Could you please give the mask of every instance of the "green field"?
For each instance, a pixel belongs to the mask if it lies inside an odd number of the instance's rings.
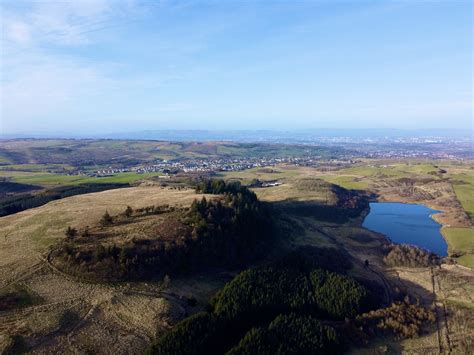
[[[469,216],[472,221],[474,221],[474,173],[470,174],[464,173],[459,174],[454,174],[450,176],[453,181],[453,187],[455,191],[457,197],[466,212]]]
[[[12,181],[20,183],[45,186],[60,185],[76,185],[86,183],[130,183],[147,178],[162,175],[161,173],[147,173],[141,174],[130,172],[116,174],[112,176],[100,177],[93,177],[78,175],[66,175],[50,173],[19,172],[5,171],[0,171],[0,177],[6,177],[11,178]]]
[[[444,227],[442,229],[442,233],[448,243],[450,253],[456,252],[463,253],[462,257],[457,258],[458,263],[467,267],[474,268],[474,228],[462,228]]]
[[[23,171],[27,172],[38,171],[48,171],[69,169],[73,169],[73,167],[69,165],[65,164],[7,164],[9,165],[4,165],[0,166],[0,171],[10,170],[13,171]]]
[[[328,182],[338,185],[347,189],[366,189],[368,188],[379,179],[384,178],[394,178],[392,179],[415,177],[420,177],[420,175],[427,175],[432,178],[438,178],[435,174],[438,170],[433,164],[425,163],[409,163],[383,164],[379,162],[366,162],[365,165],[354,166],[347,168],[343,168],[318,177]]]
[[[407,163],[385,164],[376,163],[378,164],[373,164],[361,166],[357,166],[340,170],[339,172],[345,175],[349,175],[371,177],[381,176],[382,175],[394,177],[407,177],[410,175],[415,175],[428,174],[432,175],[438,171],[432,164],[426,163]]]
[[[463,208],[469,216],[472,221],[474,221],[474,185],[455,185],[454,188],[457,197],[461,204],[462,204]]]
[[[357,181],[357,178],[353,176],[347,176],[343,175],[339,176],[330,175],[326,176],[319,176],[317,177],[333,184],[338,185],[344,188],[349,189],[358,189],[360,190],[368,188],[369,184],[365,181]]]
[[[226,179],[238,179],[242,181],[242,183],[247,184],[253,179],[268,180],[275,180],[291,178],[299,175],[300,173],[297,168],[291,169],[285,169],[273,167],[269,168],[254,168],[241,171],[223,172],[216,174],[219,176]]]

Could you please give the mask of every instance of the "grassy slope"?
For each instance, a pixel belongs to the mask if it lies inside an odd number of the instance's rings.
[[[458,199],[461,203],[463,207],[470,217],[473,222],[474,220],[474,172],[470,171],[466,171],[465,173],[451,175],[451,179],[454,180],[453,185],[456,194]]]
[[[465,254],[457,259],[461,265],[474,268],[474,228],[443,228],[442,232],[448,243],[450,251],[457,251]],[[449,175],[457,198],[472,221],[474,221],[474,171],[471,169],[460,169],[456,167],[457,168],[453,169],[456,173]]]
[[[65,276],[45,266],[38,257],[60,238],[65,238],[64,229],[69,225],[80,227],[96,223],[107,208],[112,215],[123,211],[127,205],[138,207],[167,204],[181,206],[190,205],[197,196],[193,189],[182,190],[153,187],[135,187],[75,196],[52,202],[46,205],[9,216],[0,218],[0,289],[23,286],[43,300],[39,312],[32,305],[21,312],[0,313],[0,354],[8,337],[21,332],[27,339],[40,337],[49,341],[34,342],[34,350],[39,353],[81,352],[85,349],[94,354],[102,354],[106,348],[108,353],[126,353],[130,348],[141,354],[149,344],[148,340],[164,330],[170,320],[180,319],[182,309],[181,302],[173,297],[164,298],[159,292],[161,283],[124,285],[94,284],[84,283]],[[222,279],[210,277],[195,279],[172,280],[172,287],[186,295],[192,294],[203,303],[223,284]],[[61,320],[67,312],[77,314],[77,321],[72,322],[71,326],[63,327]],[[135,290],[139,292],[124,292],[124,288]],[[87,316],[87,322],[80,321]],[[63,336],[70,333],[69,339]],[[74,346],[69,342],[73,338]]]
[[[474,228],[458,228],[446,227],[442,229],[442,233],[448,243],[450,253],[457,252],[466,253],[457,259],[460,264],[469,267],[474,268]]]
[[[469,184],[469,185],[465,184],[467,185],[455,185],[454,188],[457,197],[461,204],[462,204],[463,208],[469,216],[472,222],[473,220],[474,222],[474,185]]]
[[[371,162],[370,161],[362,165],[342,169],[325,173],[318,177],[324,180],[348,189],[366,189],[377,183],[379,179],[395,179],[414,176],[426,175],[437,170],[431,163],[413,163],[409,164],[403,163],[390,163],[384,164]],[[433,175],[428,176],[433,177]]]
[[[297,168],[272,167],[267,169],[256,168],[235,172],[227,172],[218,174],[221,178],[238,180],[247,185],[253,179],[259,179],[263,181],[276,180],[283,184],[275,187],[259,188],[252,189],[262,201],[282,201],[287,200],[306,201],[310,200],[323,202],[330,201],[335,198],[330,190],[329,184],[322,182],[322,184],[316,183],[319,177],[314,177],[313,169]]]
[[[128,204],[134,208],[152,205],[161,205],[165,204],[186,206],[191,204],[194,199],[202,197],[195,194],[193,189],[181,190],[169,189],[158,187],[132,187],[74,196],[51,202],[45,205],[12,215],[0,218],[0,267],[7,263],[10,258],[18,253],[27,255],[26,250],[42,251],[58,238],[64,238],[64,230],[69,224],[79,227],[96,223],[107,209],[112,215],[123,211]],[[19,245],[26,245],[26,249],[18,248]],[[4,234],[9,237],[3,239]]]
[[[112,176],[102,177],[92,177],[77,175],[66,175],[50,173],[38,172],[0,171],[0,177],[4,176],[10,178],[15,182],[27,184],[33,184],[46,186],[55,185],[76,185],[86,183],[129,183],[150,177],[164,175],[159,173],[149,173],[139,174],[131,172],[116,174]]]
[[[324,175],[322,176],[317,176],[320,178],[324,180],[333,184],[338,185],[344,188],[349,189],[367,189],[369,186],[368,182],[364,181],[363,179],[357,178],[353,176],[347,176],[343,175],[337,176],[328,175]]]
[[[268,180],[278,180],[287,179],[293,177],[298,176],[300,173],[297,168],[281,168],[273,167],[265,169],[259,168],[254,168],[242,171],[225,172],[219,173],[218,172],[218,176],[227,179],[239,179],[242,183],[247,184],[253,179]]]

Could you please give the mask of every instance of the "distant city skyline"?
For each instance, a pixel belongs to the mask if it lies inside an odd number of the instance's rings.
[[[471,1],[312,1],[302,2],[134,1],[83,0],[79,1],[12,1],[1,1],[1,59],[0,135],[43,134],[92,135],[172,129],[233,130],[255,130],[259,129],[292,130],[337,128],[424,129],[473,129],[472,73],[473,15]]]

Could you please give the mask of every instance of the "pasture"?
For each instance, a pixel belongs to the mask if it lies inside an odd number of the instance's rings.
[[[66,185],[75,185],[87,183],[131,183],[152,177],[164,175],[160,173],[142,173],[142,174],[131,172],[118,173],[111,176],[98,177],[94,177],[82,175],[68,175],[52,173],[38,172],[14,171],[0,170],[0,177],[10,178],[14,182],[26,184],[39,185],[47,187],[51,186]]]
[[[474,228],[460,228],[444,227],[441,231],[443,235],[448,243],[449,251],[450,254],[454,253],[462,255],[456,259],[459,264],[472,268],[474,268]]]

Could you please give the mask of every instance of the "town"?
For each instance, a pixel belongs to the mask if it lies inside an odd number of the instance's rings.
[[[140,174],[151,173],[162,173],[166,175],[171,175],[180,172],[209,172],[240,171],[253,168],[258,168],[269,167],[284,164],[296,166],[318,166],[321,156],[309,156],[307,157],[280,157],[272,158],[268,157],[256,158],[220,158],[180,159],[171,161],[165,160],[159,160],[151,164],[146,164],[130,167],[116,168],[110,167],[98,170],[91,173],[86,173],[87,175],[100,177],[109,176],[120,173],[132,172]],[[339,165],[346,165],[355,163],[355,160],[344,160],[334,159],[332,162]]]
[[[240,171],[253,168],[271,167],[283,164],[298,167],[318,167],[337,168],[346,167],[361,162],[361,159],[433,159],[462,160],[471,158],[473,153],[469,147],[471,143],[455,141],[449,144],[445,143],[421,143],[405,144],[395,143],[384,146],[376,143],[372,144],[347,144],[338,146],[342,149],[330,157],[312,154],[293,156],[268,156],[241,158],[223,156],[219,157],[195,158],[182,157],[170,160],[158,159],[152,162],[144,162],[139,164],[116,166],[109,166],[94,170],[77,170],[69,173],[100,177],[109,176],[120,173],[132,172],[140,174],[151,173],[162,173],[166,175],[172,175],[181,172],[219,172]]]

